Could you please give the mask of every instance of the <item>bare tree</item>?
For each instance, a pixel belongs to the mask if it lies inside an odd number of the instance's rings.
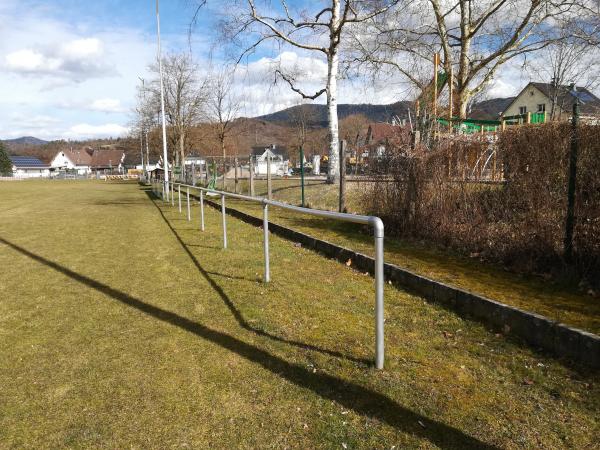
[[[189,55],[183,54],[173,54],[163,57],[163,69],[165,96],[165,111],[170,133],[178,149],[173,151],[175,159],[184,167],[185,155],[189,148],[189,133],[191,128],[199,123],[203,116],[207,100],[206,80],[202,79],[198,76],[198,68]],[[158,105],[160,100],[159,79],[154,79],[148,87],[152,95],[151,104]],[[150,69],[158,76],[158,66],[154,65]],[[156,105],[152,110],[157,110]]]
[[[239,0],[234,2],[238,7],[224,28],[229,39],[243,46],[242,58],[266,41],[273,40],[284,46],[290,46],[308,52],[321,55],[327,60],[327,74],[325,87],[314,93],[307,93],[297,84],[298,78],[281,68],[276,70],[276,75],[285,81],[291,89],[305,99],[313,100],[325,94],[327,95],[329,136],[329,159],[328,182],[335,182],[339,177],[339,154],[337,81],[339,74],[339,57],[344,39],[345,30],[354,24],[371,21],[398,4],[401,0],[380,0],[376,1],[354,0],[328,0],[320,3],[310,12],[305,9],[300,10],[291,6],[284,0],[272,3],[267,1],[260,8],[255,0]],[[244,36],[250,39],[243,40]]]
[[[468,105],[471,98],[483,90],[502,66],[509,61],[540,50],[561,39],[556,24],[564,18],[572,17],[586,0],[559,1],[544,0],[416,0],[382,20],[372,22],[354,35],[354,47],[358,50],[353,60],[360,63],[369,63],[374,67],[392,67],[405,78],[422,90],[426,89],[433,77],[432,66],[434,53],[442,53],[441,66],[446,74],[454,73],[454,96],[460,117],[466,117]],[[431,75],[425,76],[427,70]]]
[[[236,129],[234,120],[238,117],[242,104],[241,97],[233,90],[234,76],[234,71],[225,68],[219,72],[210,75],[208,84],[209,90],[206,113],[213,132],[220,146],[224,168],[226,165],[226,144]],[[225,183],[225,174],[222,182]]]

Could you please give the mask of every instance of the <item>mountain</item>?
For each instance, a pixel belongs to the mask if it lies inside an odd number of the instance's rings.
[[[18,145],[37,146],[45,144],[49,142],[47,141],[30,136],[26,136],[13,139],[3,140],[4,143],[10,145]]]
[[[394,117],[401,119],[408,119],[408,109],[412,107],[413,102],[409,101],[401,101],[394,103],[385,105],[369,104],[338,104],[338,118],[342,119],[351,115],[358,114],[365,115],[371,122],[391,122]],[[265,122],[292,123],[299,120],[297,119],[303,116],[308,125],[323,127],[327,126],[327,109],[326,105],[320,104],[306,104],[295,106],[269,114],[254,118]]]

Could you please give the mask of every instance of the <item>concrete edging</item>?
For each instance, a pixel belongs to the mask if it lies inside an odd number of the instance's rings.
[[[384,263],[385,278],[397,285],[430,301],[442,304],[463,317],[476,320],[506,334],[518,337],[535,349],[542,349],[553,355],[581,363],[596,369],[600,368],[600,336],[553,321],[544,316],[526,311],[419,275],[390,263]],[[352,259],[352,267],[373,274],[374,268],[374,259],[368,256],[274,223],[269,222],[269,229],[272,233],[289,240],[300,243],[305,247],[342,262]],[[226,211],[229,215],[255,226],[262,227],[262,219],[227,206]],[[205,202],[212,207],[220,210],[220,205],[205,198]]]

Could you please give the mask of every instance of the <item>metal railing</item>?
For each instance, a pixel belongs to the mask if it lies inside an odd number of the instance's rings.
[[[171,205],[174,206],[175,186],[177,186],[178,204],[178,211],[182,213],[181,200],[181,192],[184,187],[187,203],[187,220],[191,221],[190,196],[190,189],[199,191],[200,221],[200,230],[205,231],[204,214],[204,193],[220,196],[221,204],[223,239],[223,248],[227,249],[226,197],[262,204],[263,208],[263,240],[264,262],[264,282],[270,282],[269,237],[268,207],[272,206],[299,213],[343,221],[357,223],[372,226],[374,233],[375,265],[374,269],[375,281],[375,367],[383,370],[384,362],[384,227],[382,220],[378,217],[350,214],[299,207],[265,198],[254,197],[179,183],[172,181],[167,189],[158,182],[153,185],[153,190],[156,195],[161,197],[168,202],[168,193],[170,189]]]

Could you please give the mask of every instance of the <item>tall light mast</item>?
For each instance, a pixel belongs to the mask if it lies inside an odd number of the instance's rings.
[[[164,91],[162,67],[161,45],[160,32],[159,4],[159,0],[156,0],[157,35],[158,43],[158,53],[159,75],[160,80],[161,102],[162,129],[163,147],[163,166],[164,170],[163,191],[166,200],[169,201],[169,182],[168,159],[165,116],[164,95]]]

